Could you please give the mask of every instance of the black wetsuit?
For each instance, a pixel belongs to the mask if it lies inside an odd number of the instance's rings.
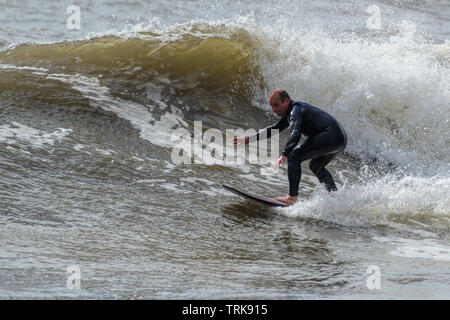
[[[259,136],[263,131],[267,130],[267,138],[270,138],[272,129],[284,130],[291,125],[291,133],[282,154],[288,158],[289,196],[298,196],[299,183],[301,178],[301,162],[310,159],[310,169],[326,187],[328,191],[333,191],[337,190],[333,179],[329,171],[325,168],[337,154],[345,149],[347,141],[346,134],[339,122],[326,112],[308,104],[303,102],[297,102],[291,101],[286,114],[276,123],[258,132],[256,137],[259,141]],[[303,144],[297,145],[300,140],[301,134],[305,134],[308,138]]]

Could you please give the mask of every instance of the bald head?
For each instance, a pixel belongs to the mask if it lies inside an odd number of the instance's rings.
[[[272,96],[273,97],[278,96],[282,102],[283,101],[286,99],[286,98],[290,100],[290,96],[289,95],[285,90],[278,88],[272,91],[269,96],[269,102]]]
[[[269,98],[269,103],[271,106],[273,111],[279,116],[284,116],[286,113],[288,108],[291,101],[291,100],[287,92],[284,90],[277,88],[270,93]]]

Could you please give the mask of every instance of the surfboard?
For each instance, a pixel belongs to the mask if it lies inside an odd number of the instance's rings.
[[[242,197],[261,203],[270,206],[281,207],[285,207],[289,206],[289,205],[280,201],[270,198],[257,195],[239,190],[230,186],[224,185],[222,183],[222,187],[231,192]]]

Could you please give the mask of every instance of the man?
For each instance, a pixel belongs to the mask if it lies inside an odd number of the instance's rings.
[[[325,168],[337,154],[345,149],[347,141],[346,134],[339,122],[326,112],[308,104],[303,102],[295,102],[291,100],[287,92],[281,89],[274,89],[269,97],[269,103],[276,114],[281,117],[276,123],[260,131],[256,135],[257,141],[262,132],[266,131],[266,137],[270,138],[272,129],[277,129],[281,131],[291,126],[291,133],[282,154],[275,165],[275,170],[288,159],[288,166],[289,195],[284,197],[278,197],[274,199],[290,204],[297,202],[299,185],[301,177],[301,162],[311,159],[309,166],[311,170],[317,177],[321,183],[325,185],[328,191],[336,191],[337,189],[332,176],[329,171]],[[250,137],[235,137],[233,141],[234,145],[240,142],[248,143]],[[302,133],[309,138],[302,145],[297,145],[300,139]]]

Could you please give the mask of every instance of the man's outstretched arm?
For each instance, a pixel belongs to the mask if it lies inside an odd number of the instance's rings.
[[[279,130],[279,133],[288,127],[289,127],[289,123],[287,119],[287,117],[281,117],[276,123],[261,130],[256,134],[256,140],[258,140],[260,139],[260,135],[263,135],[264,132],[266,132],[265,138],[268,139],[270,138],[272,133],[271,131],[275,129]]]
[[[289,127],[289,123],[286,117],[282,117],[275,123],[263,129],[256,133],[256,135],[249,136],[243,137],[234,137],[233,142],[235,145],[239,142],[244,142],[244,140],[246,144],[249,143],[250,139],[255,139],[258,141],[260,138],[260,136],[264,136],[263,132],[266,132],[265,138],[268,139],[270,138],[272,133],[271,131],[275,129],[279,130],[280,132]]]

